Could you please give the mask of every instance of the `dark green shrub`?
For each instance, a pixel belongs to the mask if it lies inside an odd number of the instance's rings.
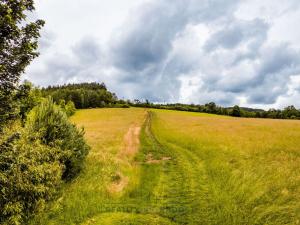
[[[33,212],[43,210],[46,202],[54,197],[61,182],[61,178],[63,169],[63,165],[59,161],[57,155],[58,149],[43,145],[39,141],[28,136],[28,133],[24,129],[17,125],[16,129],[5,130],[5,134],[0,139],[0,220],[0,224],[13,225],[23,224]]]
[[[127,104],[124,104],[120,107],[123,108],[129,108],[131,107]]]
[[[241,117],[241,111],[239,106],[235,105],[232,110],[231,115],[231,116],[236,117]]]
[[[82,168],[84,160],[88,154],[89,148],[84,139],[84,129],[78,130],[76,126],[69,121],[67,116],[65,112],[58,106],[54,104],[52,98],[48,98],[43,101],[28,114],[26,125],[26,129],[31,133],[37,133],[42,143],[47,145],[51,147],[55,147],[60,149],[59,156],[60,160],[65,166],[65,170],[63,174],[63,179],[67,180],[71,179],[77,175]]]

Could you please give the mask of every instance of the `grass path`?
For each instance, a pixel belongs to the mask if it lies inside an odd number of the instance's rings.
[[[171,225],[226,224],[230,225],[249,224],[300,224],[300,155],[298,147],[300,143],[300,124],[287,121],[249,120],[190,113],[155,110],[147,112],[142,109],[104,109],[99,110],[84,110],[76,114],[74,121],[85,126],[87,139],[92,148],[85,171],[75,182],[65,187],[62,198],[52,204],[49,212],[37,216],[32,224],[56,225],[60,224],[103,225],[140,225]],[[264,140],[256,141],[257,135],[264,136]],[[278,127],[285,130],[278,132]]]
[[[199,211],[196,211],[200,203],[197,197],[201,191],[198,180],[198,173],[202,170],[201,163],[197,157],[186,150],[182,148],[167,147],[162,145],[156,138],[152,131],[152,121],[153,113],[149,113],[144,125],[141,136],[141,149],[135,160],[140,163],[140,183],[133,189],[124,194],[121,198],[115,200],[115,202],[110,201],[110,203],[120,208],[121,211],[128,211],[128,213],[121,212],[99,215],[95,218],[92,218],[87,224],[94,222],[94,224],[100,224],[105,217],[108,220],[115,220],[115,218],[121,218],[122,224],[140,224],[136,216],[146,215],[146,218],[157,218],[170,224],[199,224]],[[160,223],[156,222],[153,224],[162,224]]]

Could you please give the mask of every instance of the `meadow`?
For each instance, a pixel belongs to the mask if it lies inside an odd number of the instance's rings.
[[[100,225],[104,224],[121,225],[132,224],[161,225],[208,224],[300,224],[300,121],[292,120],[253,119],[237,118],[198,113],[136,108],[127,109],[99,109],[79,110],[72,118],[74,123],[85,128],[87,142],[92,147],[83,172],[74,181],[63,188],[60,198],[49,205],[49,210],[45,213],[38,214],[32,219],[31,224],[57,225],[62,224]]]

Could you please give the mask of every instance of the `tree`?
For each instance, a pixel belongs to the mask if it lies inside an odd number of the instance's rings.
[[[211,102],[205,105],[205,106],[207,110],[208,113],[216,113],[217,111],[217,107],[215,103],[213,102]]]
[[[299,117],[300,115],[299,111],[292,105],[287,107],[282,111],[283,116],[285,117],[283,118],[288,118],[295,119]]]
[[[27,22],[26,18],[28,13],[34,11],[34,5],[33,0],[0,0],[0,131],[7,120],[14,118],[15,112],[17,107],[14,103],[14,93],[17,87],[21,75],[24,71],[26,67],[38,54],[37,49],[38,45],[37,41],[40,36],[39,32],[44,24],[44,21],[40,20],[33,22]]]
[[[241,117],[241,111],[239,106],[237,105],[235,105],[232,110],[232,111],[231,115],[235,117]]]

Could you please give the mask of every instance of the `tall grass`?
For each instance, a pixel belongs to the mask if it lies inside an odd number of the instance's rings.
[[[87,140],[92,147],[84,172],[75,182],[65,188],[61,199],[53,203],[48,213],[36,217],[32,224],[102,224],[131,225],[146,224],[153,225],[160,224],[164,225],[175,224],[183,225],[204,224],[300,224],[300,121],[252,119],[245,119],[194,113],[157,110],[151,110],[144,123],[140,137],[141,146],[139,152],[134,159],[121,159],[116,156],[122,147],[123,137],[132,123],[142,124],[145,113],[143,109],[100,109],[79,111],[73,119],[77,124],[85,126]],[[120,172],[130,180],[121,193],[109,193],[108,188]]]
[[[86,138],[88,143],[92,148],[87,158],[84,170],[76,180],[63,188],[63,192],[61,198],[51,204],[47,213],[37,215],[30,224],[45,225],[80,224],[89,219],[103,212],[110,211],[111,207],[116,196],[111,195],[108,190],[109,186],[116,174],[124,169],[128,176],[132,176],[132,182],[139,177],[134,175],[138,169],[127,168],[123,168],[125,163],[118,160],[116,156],[118,152],[122,147],[123,143],[123,137],[132,123],[138,123],[142,124],[144,117],[144,109],[94,109],[90,110],[79,110],[72,119],[78,126],[85,126]]]
[[[298,224],[300,220],[300,151],[299,147],[300,141],[300,121],[294,121],[251,119],[247,119],[213,116],[208,117],[204,114],[198,114],[177,112],[157,111],[153,123],[153,131],[161,144],[175,152],[186,155],[187,161],[182,163],[187,165],[186,171],[189,175],[191,185],[195,182],[200,186],[195,189],[189,188],[197,192],[194,199],[200,203],[195,213],[199,224]],[[183,160],[184,156],[179,158]]]

